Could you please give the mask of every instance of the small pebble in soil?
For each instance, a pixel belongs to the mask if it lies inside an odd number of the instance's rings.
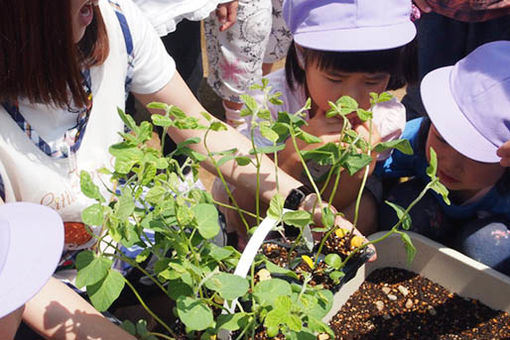
[[[462,297],[448,291],[441,286],[419,275],[405,270],[394,268],[384,268],[373,272],[333,318],[330,324],[336,335],[335,339],[510,339],[510,314],[500,311],[495,311],[476,300]],[[394,301],[389,295],[397,297]],[[397,298],[402,295],[406,298]]]

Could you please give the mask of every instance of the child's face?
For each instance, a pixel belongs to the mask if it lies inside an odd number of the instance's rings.
[[[431,146],[436,151],[438,159],[438,169],[437,174],[441,181],[449,190],[456,191],[463,191],[465,199],[468,199],[481,190],[495,184],[503,176],[505,169],[498,163],[484,163],[478,162],[464,156],[451,147],[441,136],[432,123],[428,133],[426,145],[427,160],[430,160],[429,150]]]
[[[358,102],[361,108],[366,109],[370,109],[370,98],[369,93],[374,92],[379,93],[384,92],[390,79],[390,74],[386,73],[341,72],[326,70],[321,70],[313,63],[306,66],[306,81],[308,93],[316,107],[324,111],[329,110],[328,101],[335,101],[342,96],[350,96]]]

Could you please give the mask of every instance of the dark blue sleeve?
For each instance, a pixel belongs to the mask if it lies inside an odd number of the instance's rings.
[[[390,157],[383,161],[378,162],[375,169],[374,174],[379,177],[384,178],[390,178],[409,177],[417,175],[417,167],[421,157],[417,146],[419,131],[423,118],[419,118],[407,122],[403,133],[402,134],[401,139],[408,139],[413,149],[413,155],[407,155],[397,150],[393,150]]]

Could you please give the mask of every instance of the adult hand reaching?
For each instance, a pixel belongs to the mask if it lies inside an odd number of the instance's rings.
[[[432,10],[427,1],[428,0],[413,0],[414,4],[424,13],[430,13]]]

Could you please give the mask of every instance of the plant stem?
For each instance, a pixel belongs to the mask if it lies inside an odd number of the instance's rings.
[[[175,340],[175,338],[171,337],[161,333],[155,332],[148,332],[148,334],[154,336],[165,339],[171,340]]]
[[[355,214],[353,224],[355,228],[357,225],[359,214],[359,209],[362,196],[366,183],[367,180],[370,167],[370,164],[366,166],[365,171],[360,188],[358,194],[356,201],[355,210]],[[370,156],[372,148],[371,144],[372,134],[372,119],[370,119],[369,122],[369,133],[368,148],[367,152],[369,156]]]
[[[147,305],[143,300],[136,289],[134,287],[124,276],[123,278],[125,282],[129,287],[135,295],[138,300],[144,309],[169,333],[174,337],[176,337],[176,335],[169,326],[160,319]]]

